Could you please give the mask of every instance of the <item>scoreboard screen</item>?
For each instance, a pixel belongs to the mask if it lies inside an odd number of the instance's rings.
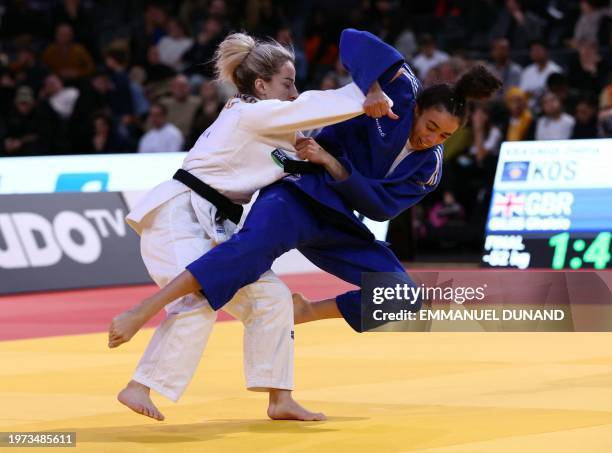
[[[569,269],[612,269],[612,139],[593,140],[505,142],[501,148],[487,221],[482,265],[486,267]]]

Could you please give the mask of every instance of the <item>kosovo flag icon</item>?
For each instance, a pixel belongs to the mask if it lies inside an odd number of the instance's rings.
[[[505,162],[502,175],[502,181],[526,181],[528,176],[530,161],[513,161],[511,162]]]

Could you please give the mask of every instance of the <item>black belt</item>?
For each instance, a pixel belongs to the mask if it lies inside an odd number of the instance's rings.
[[[294,160],[289,157],[284,150],[277,148],[270,153],[272,157],[278,164],[282,165],[284,172],[290,174],[296,174],[313,173],[319,171],[322,167],[307,161]]]
[[[321,166],[312,163],[307,161],[304,161],[287,159],[283,163],[283,168],[286,173],[293,174],[297,174],[314,173],[320,170]]]
[[[238,225],[243,212],[243,206],[236,204],[213,188],[208,185],[195,176],[183,169],[178,169],[172,178],[184,184],[203,198],[207,200],[215,206],[223,218],[226,218]]]

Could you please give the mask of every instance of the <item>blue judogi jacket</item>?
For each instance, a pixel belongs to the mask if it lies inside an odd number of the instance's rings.
[[[441,179],[443,145],[409,153],[391,173],[387,174],[393,163],[408,141],[414,118],[417,93],[422,86],[399,52],[368,32],[347,29],[341,34],[340,53],[342,63],[352,75],[354,81],[366,95],[373,82],[378,81],[386,94],[394,101],[393,111],[401,118],[394,120],[384,117],[376,120],[363,115],[348,121],[324,128],[316,138],[317,142],[336,157],[350,174],[344,181],[336,181],[326,171],[287,177],[284,181],[293,185],[310,197],[342,217],[345,222],[372,238],[372,234],[354,214],[354,210],[373,220],[381,221],[393,218],[417,203],[428,193],[435,189]],[[399,77],[391,81],[401,67],[405,70]]]

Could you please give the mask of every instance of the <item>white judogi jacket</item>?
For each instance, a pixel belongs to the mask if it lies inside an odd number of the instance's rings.
[[[182,167],[236,203],[247,204],[255,192],[287,175],[271,155],[276,148],[284,148],[289,156],[295,158],[294,146],[297,131],[314,129],[341,122],[362,114],[365,97],[356,84],[352,83],[342,88],[334,90],[305,92],[293,101],[267,100],[255,101],[245,97],[237,97],[229,100],[217,119],[199,138],[184,160]],[[155,186],[132,210],[125,219],[139,235],[143,227],[141,223],[146,215],[177,195],[190,189],[177,180],[170,180]],[[212,225],[201,225],[210,233],[216,226]],[[209,212],[205,218],[215,219],[214,212]]]

